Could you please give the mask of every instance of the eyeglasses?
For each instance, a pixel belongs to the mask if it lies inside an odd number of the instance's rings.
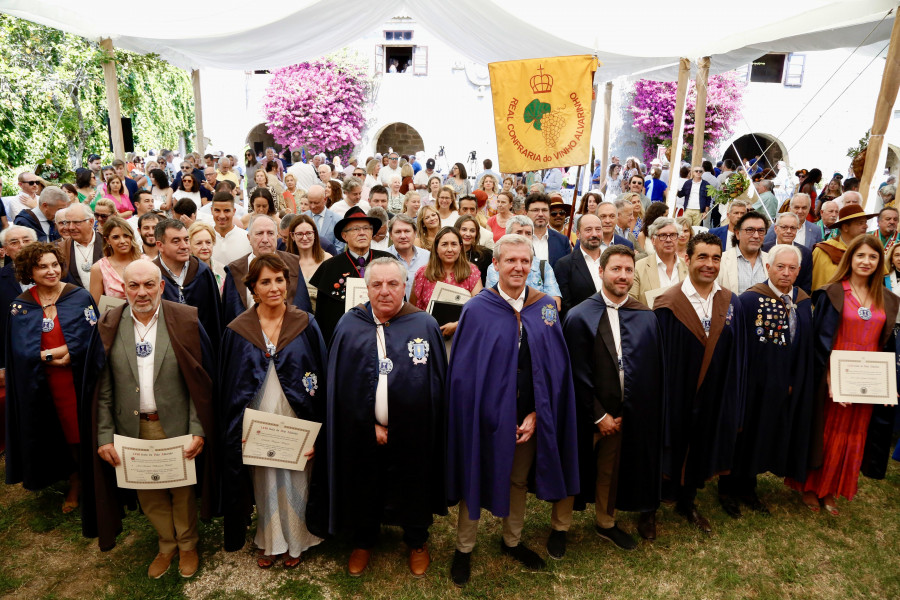
[[[366,173],[364,172],[357,172],[353,173],[353,176],[357,176],[362,177],[366,176]]]
[[[314,236],[314,232],[310,231],[308,232],[296,232],[292,233],[292,237],[297,238],[315,237]],[[346,229],[345,231],[350,231],[350,229]]]
[[[374,229],[370,226],[359,226],[355,227],[345,228],[343,231],[346,233],[369,232],[370,234]]]
[[[748,235],[756,235],[763,236],[767,233],[765,228],[744,228],[740,230]]]
[[[87,219],[77,220],[64,220],[59,222],[64,226],[79,225],[79,224],[87,222],[91,220],[92,219],[86,218]]]
[[[781,230],[789,232],[796,232],[800,229],[799,228],[794,226],[789,226],[777,225]]]
[[[664,241],[673,240],[677,239],[678,235],[677,233],[670,233],[666,234],[657,234],[653,237],[655,237],[660,240]]]

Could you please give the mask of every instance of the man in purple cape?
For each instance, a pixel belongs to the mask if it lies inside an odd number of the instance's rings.
[[[565,554],[566,534],[572,519],[573,495],[579,492],[577,444],[574,390],[569,359],[555,302],[549,297],[526,285],[533,256],[530,240],[517,234],[501,237],[494,249],[494,264],[499,274],[498,286],[484,290],[464,306],[451,353],[448,382],[448,497],[451,504],[459,503],[457,545],[450,576],[460,587],[468,581],[481,507],[504,519],[501,550],[531,569],[542,569],[546,564],[535,552],[520,544],[528,488],[543,500],[554,502],[548,551],[556,559]]]

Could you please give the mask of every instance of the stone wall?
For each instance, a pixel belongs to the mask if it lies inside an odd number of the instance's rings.
[[[419,133],[412,127],[404,123],[397,122],[387,126],[380,135],[376,143],[376,152],[384,154],[391,148],[397,153],[409,155],[425,149],[423,141]]]

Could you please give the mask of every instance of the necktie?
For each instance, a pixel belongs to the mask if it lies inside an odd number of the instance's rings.
[[[363,255],[357,258],[358,270],[360,277],[364,277],[365,273],[366,263],[366,259]]]
[[[797,319],[795,310],[790,297],[788,294],[783,294],[781,298],[785,305],[787,312],[788,310],[789,334],[791,343],[793,343],[795,336],[795,332],[797,325]]]

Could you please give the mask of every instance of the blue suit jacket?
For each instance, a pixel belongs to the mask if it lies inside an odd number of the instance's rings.
[[[320,243],[323,249],[334,256],[343,251],[345,244],[342,240],[337,239],[334,234],[334,227],[339,220],[335,213],[325,208],[320,219],[309,210],[301,213],[311,217],[317,225],[319,231]]]
[[[548,227],[549,236],[548,241],[548,256],[551,267],[555,266],[556,261],[571,252],[572,247],[566,236]]]
[[[728,225],[723,226],[709,229],[708,233],[715,235],[721,239],[722,247],[723,251],[727,250],[728,234]]]
[[[709,183],[705,180],[701,180],[700,184],[700,195],[699,193],[700,209],[701,213],[707,209],[710,206],[711,200],[708,194]],[[695,183],[691,180],[687,180],[683,185],[682,189],[677,192],[677,196],[685,198],[685,209],[687,209],[687,204],[689,200],[693,183]]]
[[[822,241],[822,232],[818,225],[805,220],[804,221],[802,226],[805,230],[806,234],[804,246],[811,251],[812,251],[814,245]],[[775,244],[776,237],[774,230],[774,225],[771,225],[764,239],[764,249],[766,246],[770,247]]]
[[[49,220],[49,235],[45,233],[38,218],[31,209],[26,209],[19,212],[14,221],[14,225],[22,226],[35,231],[39,242],[54,242],[61,237],[56,228],[53,220]]]

